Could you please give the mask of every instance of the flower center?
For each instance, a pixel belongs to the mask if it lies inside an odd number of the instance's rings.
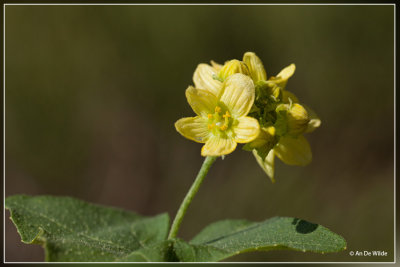
[[[231,116],[227,109],[224,114],[223,111],[221,107],[216,105],[214,114],[208,114],[208,129],[211,130],[225,131],[229,128],[231,121]],[[223,114],[222,116],[220,115]]]

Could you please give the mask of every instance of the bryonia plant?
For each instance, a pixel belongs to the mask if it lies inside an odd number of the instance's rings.
[[[198,116],[178,120],[175,125],[178,132],[188,139],[205,144],[202,149],[202,156],[223,156],[234,151],[237,143],[246,143],[244,150],[252,151],[257,161],[269,177],[274,181],[274,156],[280,158],[285,164],[304,166],[311,162],[312,156],[310,146],[302,134],[311,132],[321,124],[320,118],[309,108],[300,104],[298,98],[286,89],[286,84],[295,71],[295,65],[292,64],[282,70],[278,75],[267,78],[267,74],[262,62],[254,52],[246,52],[243,57],[243,62],[235,59],[226,62],[223,66],[212,61],[211,65],[199,64],[193,76],[195,88],[191,86],[186,90],[186,97],[193,110]]]
[[[210,168],[217,158],[232,153],[240,142],[244,144],[243,148],[251,152],[267,175],[274,181],[274,157],[278,156],[285,164],[302,166],[312,162],[311,149],[303,134],[311,132],[321,124],[320,120],[312,110],[299,102],[297,97],[286,89],[288,79],[294,74],[295,65],[291,64],[276,75],[268,78],[262,62],[253,52],[246,52],[242,61],[236,59],[228,61],[223,65],[211,61],[211,65],[199,64],[193,75],[194,86],[189,86],[186,91],[186,97],[196,116],[179,119],[175,124],[177,131],[185,137],[199,143],[204,143],[200,154],[205,157],[203,165],[178,210],[170,228],[168,214],[147,217],[115,208],[99,206],[68,197],[37,196],[33,197],[22,195],[11,196],[6,199],[6,208],[10,210],[12,219],[24,243],[42,245],[45,250],[45,260],[50,261],[73,262],[135,262],[139,261],[156,262],[182,261],[201,262],[219,261],[238,254],[254,251],[266,251],[278,249],[306,251],[319,253],[338,252],[347,248],[343,238],[320,225],[296,218],[284,217],[274,217],[261,222],[251,222],[244,220],[223,220],[207,226],[191,240],[185,241],[177,237],[178,231],[188,208]]]

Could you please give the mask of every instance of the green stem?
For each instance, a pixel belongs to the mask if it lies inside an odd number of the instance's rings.
[[[203,181],[207,174],[210,168],[217,158],[218,157],[209,156],[207,157],[206,157],[198,174],[195,180],[184,199],[177,213],[170,230],[168,238],[169,239],[175,238],[179,229],[181,223],[185,214],[186,214],[187,209],[198,190]]]

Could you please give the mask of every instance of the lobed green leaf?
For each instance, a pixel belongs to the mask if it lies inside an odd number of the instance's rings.
[[[79,262],[90,261],[102,262],[107,261],[113,261],[128,255],[134,251],[139,250],[166,239],[169,226],[169,219],[167,214],[163,214],[150,218],[144,217],[128,211],[91,204],[69,197],[63,197],[41,196],[33,197],[21,195],[7,197],[5,202],[6,208],[10,210],[11,217],[24,243],[33,244],[40,244],[44,246],[47,261]]]
[[[277,217],[258,223],[244,220],[226,220],[214,223],[208,226],[197,235],[188,243],[179,239],[166,240],[169,227],[169,218],[167,214],[163,214],[153,217],[145,217],[124,210],[91,204],[68,197],[39,196],[35,197],[18,195],[8,197],[5,203],[11,214],[11,219],[15,224],[23,242],[30,244],[40,244],[44,247],[47,261],[75,262],[104,262],[108,261],[131,262],[171,262],[175,261],[188,262],[210,262],[219,261],[241,253],[260,250],[265,251],[279,249],[284,249],[324,253],[341,251],[346,248],[346,242],[342,237],[319,225],[295,218]]]

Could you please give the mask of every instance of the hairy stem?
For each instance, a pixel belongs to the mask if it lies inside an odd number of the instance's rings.
[[[217,158],[218,157],[209,156],[207,157],[206,157],[198,174],[194,182],[189,190],[180,206],[180,207],[177,213],[170,230],[168,238],[169,239],[175,238],[179,229],[181,223],[186,213],[187,209],[202,183],[208,172],[210,168]]]

